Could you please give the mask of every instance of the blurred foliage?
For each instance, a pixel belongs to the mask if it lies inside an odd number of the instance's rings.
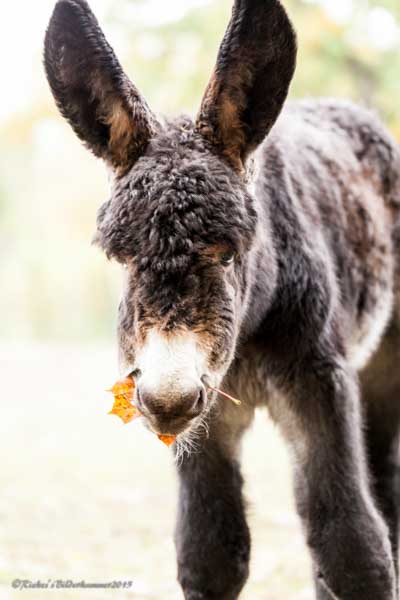
[[[44,77],[39,42],[34,69],[41,88],[24,112],[11,115],[0,124],[2,151],[0,157],[0,221],[1,279],[4,290],[0,297],[1,321],[0,334],[7,339],[30,338],[81,339],[109,336],[113,333],[120,283],[119,268],[108,264],[100,252],[89,244],[94,229],[96,208],[108,197],[105,169],[83,149],[56,111]],[[315,96],[345,96],[376,108],[400,140],[400,3],[396,0],[355,0],[344,5],[345,16],[335,15],[328,0],[285,0],[298,32],[299,42],[298,67],[291,93],[292,97]],[[155,110],[169,114],[179,111],[195,113],[215,60],[217,49],[229,17],[232,0],[204,0],[178,18],[158,22],[134,18],[146,0],[110,0],[103,25],[125,68]]]

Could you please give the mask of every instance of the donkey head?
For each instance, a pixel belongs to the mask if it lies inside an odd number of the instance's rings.
[[[137,385],[136,403],[152,428],[159,433],[177,434],[199,423],[211,406],[214,394],[207,393],[208,385],[218,386],[233,359],[239,333],[245,314],[257,259],[256,238],[258,215],[256,203],[247,186],[246,167],[249,157],[266,136],[280,113],[294,72],[296,52],[295,36],[285,12],[278,0],[236,0],[230,23],[220,48],[215,68],[195,122],[185,117],[169,122],[156,118],[137,89],[128,79],[85,0],[58,0],[45,39],[45,69],[58,107],[83,142],[109,165],[112,173],[111,198],[99,210],[96,240],[108,256],[117,259],[126,268],[125,287],[119,311],[119,334],[121,359],[125,371],[135,374]]]

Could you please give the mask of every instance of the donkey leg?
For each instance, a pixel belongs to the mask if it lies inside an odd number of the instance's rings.
[[[369,364],[361,375],[362,400],[364,405],[367,454],[371,477],[372,489],[375,499],[388,527],[398,581],[399,526],[400,514],[400,469],[399,462],[400,402],[400,373],[398,369],[400,362],[400,326],[394,322],[390,326],[378,350]],[[315,578],[317,593],[317,600],[331,600],[332,596],[324,587],[316,573]]]
[[[242,495],[242,478],[239,465],[234,448],[239,439],[234,440],[231,434],[217,427],[212,428],[209,439],[204,440],[201,450],[186,456],[178,467],[180,486],[178,516],[175,538],[178,562],[178,579],[184,592],[185,600],[236,600],[248,577],[248,567],[250,552],[250,536],[245,516],[245,507]]]
[[[314,569],[314,579],[316,594],[316,600],[336,600],[336,597],[330,592],[325,583],[323,579],[318,573],[316,569]]]
[[[377,504],[383,515],[389,530],[392,549],[397,575],[398,573],[399,532],[400,496],[398,487],[399,483],[398,447],[399,441],[398,435],[389,436],[385,439],[381,437],[382,431],[371,425],[371,414],[369,412],[367,449],[368,449],[370,469],[372,474],[372,485]]]
[[[400,395],[400,323],[392,322],[384,338],[378,351],[368,367],[361,376],[363,400],[365,404],[366,422],[366,435],[368,458],[372,479],[373,490],[379,507],[389,528],[392,547],[397,573],[398,573],[399,533],[400,505],[399,475]]]
[[[291,383],[285,382],[285,400],[274,401],[271,407],[272,416],[279,422],[296,455],[296,470],[295,487],[297,507],[303,523],[320,582],[319,599],[331,598],[342,600],[395,600],[395,576],[391,549],[386,525],[374,504],[369,488],[359,412],[358,386],[355,376],[347,369],[343,360],[317,350],[313,359],[291,371]]]

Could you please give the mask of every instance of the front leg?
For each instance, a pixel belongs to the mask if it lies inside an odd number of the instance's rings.
[[[242,496],[242,479],[235,449],[241,434],[232,427],[228,430],[215,424],[211,429],[209,438],[204,440],[202,449],[184,457],[183,461],[178,466],[180,484],[178,518],[176,530],[176,544],[178,563],[178,578],[184,593],[185,600],[236,600],[247,579],[250,550],[250,536],[245,516],[245,508]],[[233,409],[242,413],[246,408],[242,407]]]
[[[324,354],[319,350],[308,360],[291,368],[289,376],[279,381],[286,395],[275,398],[271,404],[271,413],[281,426],[292,447],[295,458],[295,493],[298,510],[302,520],[315,567],[318,599],[357,600],[395,600],[395,574],[387,528],[373,501],[368,480],[360,414],[357,380],[340,357]]]

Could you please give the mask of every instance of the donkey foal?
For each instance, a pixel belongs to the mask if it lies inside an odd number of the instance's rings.
[[[45,68],[57,105],[84,143],[108,164],[112,174],[111,197],[99,210],[96,239],[107,255],[126,266],[125,288],[119,311],[119,336],[122,367],[136,377],[136,403],[152,431],[177,435],[176,453],[180,480],[179,513],[176,535],[179,578],[186,600],[237,600],[248,575],[250,536],[246,522],[239,462],[239,444],[257,406],[267,405],[287,441],[293,456],[297,507],[313,559],[317,598],[347,600],[395,600],[398,539],[398,447],[400,415],[400,148],[371,113],[348,103],[330,100],[288,103],[281,114],[295,68],[297,42],[290,22],[279,0],[237,0],[196,120],[184,116],[170,122],[156,117],[124,72],[85,0],[58,0],[45,40]],[[220,387],[243,400],[241,408],[219,401],[209,386]]]

